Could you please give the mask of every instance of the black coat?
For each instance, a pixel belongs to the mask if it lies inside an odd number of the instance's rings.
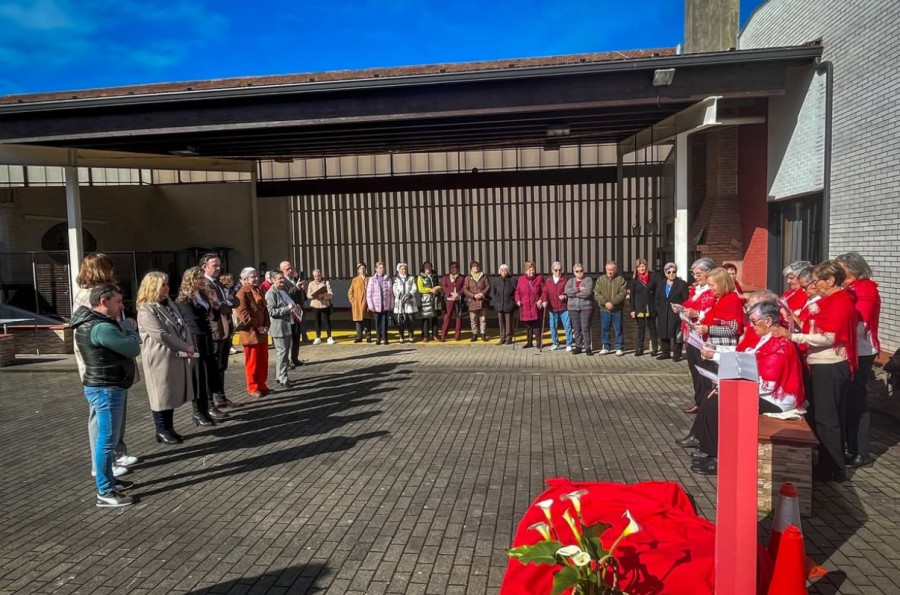
[[[491,284],[491,303],[495,311],[502,313],[511,313],[516,309],[515,292],[517,281],[516,277],[511,276],[506,277],[499,277]]]
[[[653,277],[650,284],[654,292],[655,298],[655,305],[654,309],[657,319],[657,326],[659,337],[664,340],[676,338],[681,322],[678,314],[672,311],[671,304],[681,304],[688,299],[689,291],[687,283],[679,277],[675,279],[668,296],[666,296],[666,280],[657,277]]]
[[[185,301],[178,299],[176,304],[192,336],[195,349],[202,356],[208,356],[214,352],[214,348],[212,340],[212,330],[210,322],[210,311],[192,301]],[[217,311],[212,309],[213,317],[217,316]]]
[[[630,307],[632,312],[639,313],[643,312],[653,316],[655,309],[654,299],[655,287],[659,282],[656,274],[651,273],[646,285],[638,278],[636,273],[634,278],[630,282]]]

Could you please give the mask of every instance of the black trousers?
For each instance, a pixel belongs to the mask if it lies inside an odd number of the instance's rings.
[[[498,312],[498,322],[501,342],[505,342],[508,339],[512,339],[514,329],[513,312]]]
[[[435,321],[438,320],[436,314],[435,317],[427,318],[422,318],[422,338],[425,339],[426,338],[430,340],[435,338],[436,333],[435,326]]]
[[[700,350],[688,344],[687,349],[687,359],[694,389],[694,397],[695,405],[701,406],[703,399],[708,396],[711,391],[714,387],[712,381],[706,378],[699,373],[696,368],[700,367],[713,372],[717,372],[718,367],[716,363],[702,358]]]
[[[291,325],[291,334],[292,340],[290,354],[291,362],[295,363],[299,361],[299,350],[301,333],[303,336],[305,341],[309,341],[302,332],[302,324],[294,320]]]
[[[390,312],[387,311],[383,312],[375,312],[376,334],[376,341],[383,341],[387,342],[388,338],[388,327]]]
[[[224,381],[225,373],[228,367],[230,352],[233,345],[231,335],[227,339],[219,340],[213,342],[213,368],[218,376],[218,380],[216,384],[217,388],[216,393],[224,395]]]
[[[702,400],[700,411],[695,420],[691,431],[697,438],[700,443],[699,449],[711,457],[718,457],[719,419],[719,397],[718,394]],[[782,411],[777,405],[760,398],[759,403],[759,413],[773,413]]]
[[[194,399],[201,411],[205,412],[208,408],[213,394],[222,394],[222,389],[215,354],[211,353],[201,353],[200,358],[192,360],[191,370],[192,374],[192,382],[194,394]]]
[[[650,335],[651,351],[655,354],[658,350],[658,345],[657,326],[655,320],[651,318],[646,318],[636,317],[638,334],[637,332],[637,343],[636,352],[643,353],[644,349],[645,334],[649,326]]]
[[[371,319],[366,318],[361,321],[355,321],[356,337],[356,341],[361,341],[364,337],[368,339],[371,335]]]
[[[845,417],[847,451],[853,455],[860,455],[865,458],[869,458],[869,433],[871,422],[871,418],[868,406],[868,400],[867,385],[876,356],[858,356],[858,365],[848,389]]]
[[[539,349],[542,345],[542,336],[541,329],[542,321],[540,320],[526,321],[521,321],[526,328],[526,345],[536,344]]]
[[[849,363],[845,361],[832,364],[811,364],[807,394],[813,420],[813,428],[820,442],[818,470],[824,473],[844,472],[843,446],[844,440],[844,417],[847,397],[850,381],[850,370]]]
[[[410,314],[398,315],[397,325],[401,339],[405,339],[407,332],[411,340],[414,338],[414,315]]]
[[[331,320],[331,308],[314,308],[315,316],[315,325],[316,339],[320,338],[322,327],[324,326],[326,333],[326,337],[329,338],[332,336]]]

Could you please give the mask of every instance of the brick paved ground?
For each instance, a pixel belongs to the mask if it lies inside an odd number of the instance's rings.
[[[243,409],[233,420],[210,429],[189,426],[189,407],[177,411],[176,426],[187,438],[183,445],[168,448],[155,443],[143,383],[130,392],[127,443],[144,460],[127,479],[136,481],[140,504],[120,511],[95,508],[85,428],[87,407],[73,371],[0,373],[0,458],[0,593],[491,593],[499,587],[516,521],[549,477],[627,482],[664,479],[682,482],[706,517],[713,518],[715,480],[690,474],[685,453],[672,444],[690,425],[681,408],[687,403],[688,381],[684,365],[632,357],[572,357],[562,352],[542,353],[488,345],[335,345],[303,349],[310,365],[294,375],[303,385]],[[900,586],[900,453],[897,423],[876,413],[873,432],[876,466],[856,472],[851,483],[816,485],[814,518],[803,522],[810,555],[837,571],[813,590],[822,593],[897,593]],[[231,396],[242,395],[238,355],[228,378]],[[71,362],[19,366],[18,370],[67,370]]]

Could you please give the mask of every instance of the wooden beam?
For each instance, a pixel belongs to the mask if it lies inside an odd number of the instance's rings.
[[[228,159],[135,153],[86,149],[71,149],[31,145],[0,144],[0,164],[7,165],[77,167],[153,169],[215,171],[251,172],[255,170],[255,162]]]

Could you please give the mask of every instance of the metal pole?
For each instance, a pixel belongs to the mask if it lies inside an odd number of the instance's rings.
[[[260,263],[260,238],[257,189],[258,175],[258,171],[255,166],[251,172],[250,191],[251,221],[251,233],[253,256],[253,267],[259,267]]]
[[[684,133],[676,135],[675,170],[675,212],[673,245],[674,243],[674,261],[681,276],[689,282],[691,280],[688,269],[688,161],[689,157],[688,142],[688,133]]]
[[[74,296],[77,289],[77,276],[84,256],[82,232],[82,219],[78,170],[75,160],[74,151],[69,150],[69,157],[70,164],[64,168],[64,174],[66,186],[66,199],[68,230],[69,277],[70,281],[69,298],[71,310],[74,310]]]

